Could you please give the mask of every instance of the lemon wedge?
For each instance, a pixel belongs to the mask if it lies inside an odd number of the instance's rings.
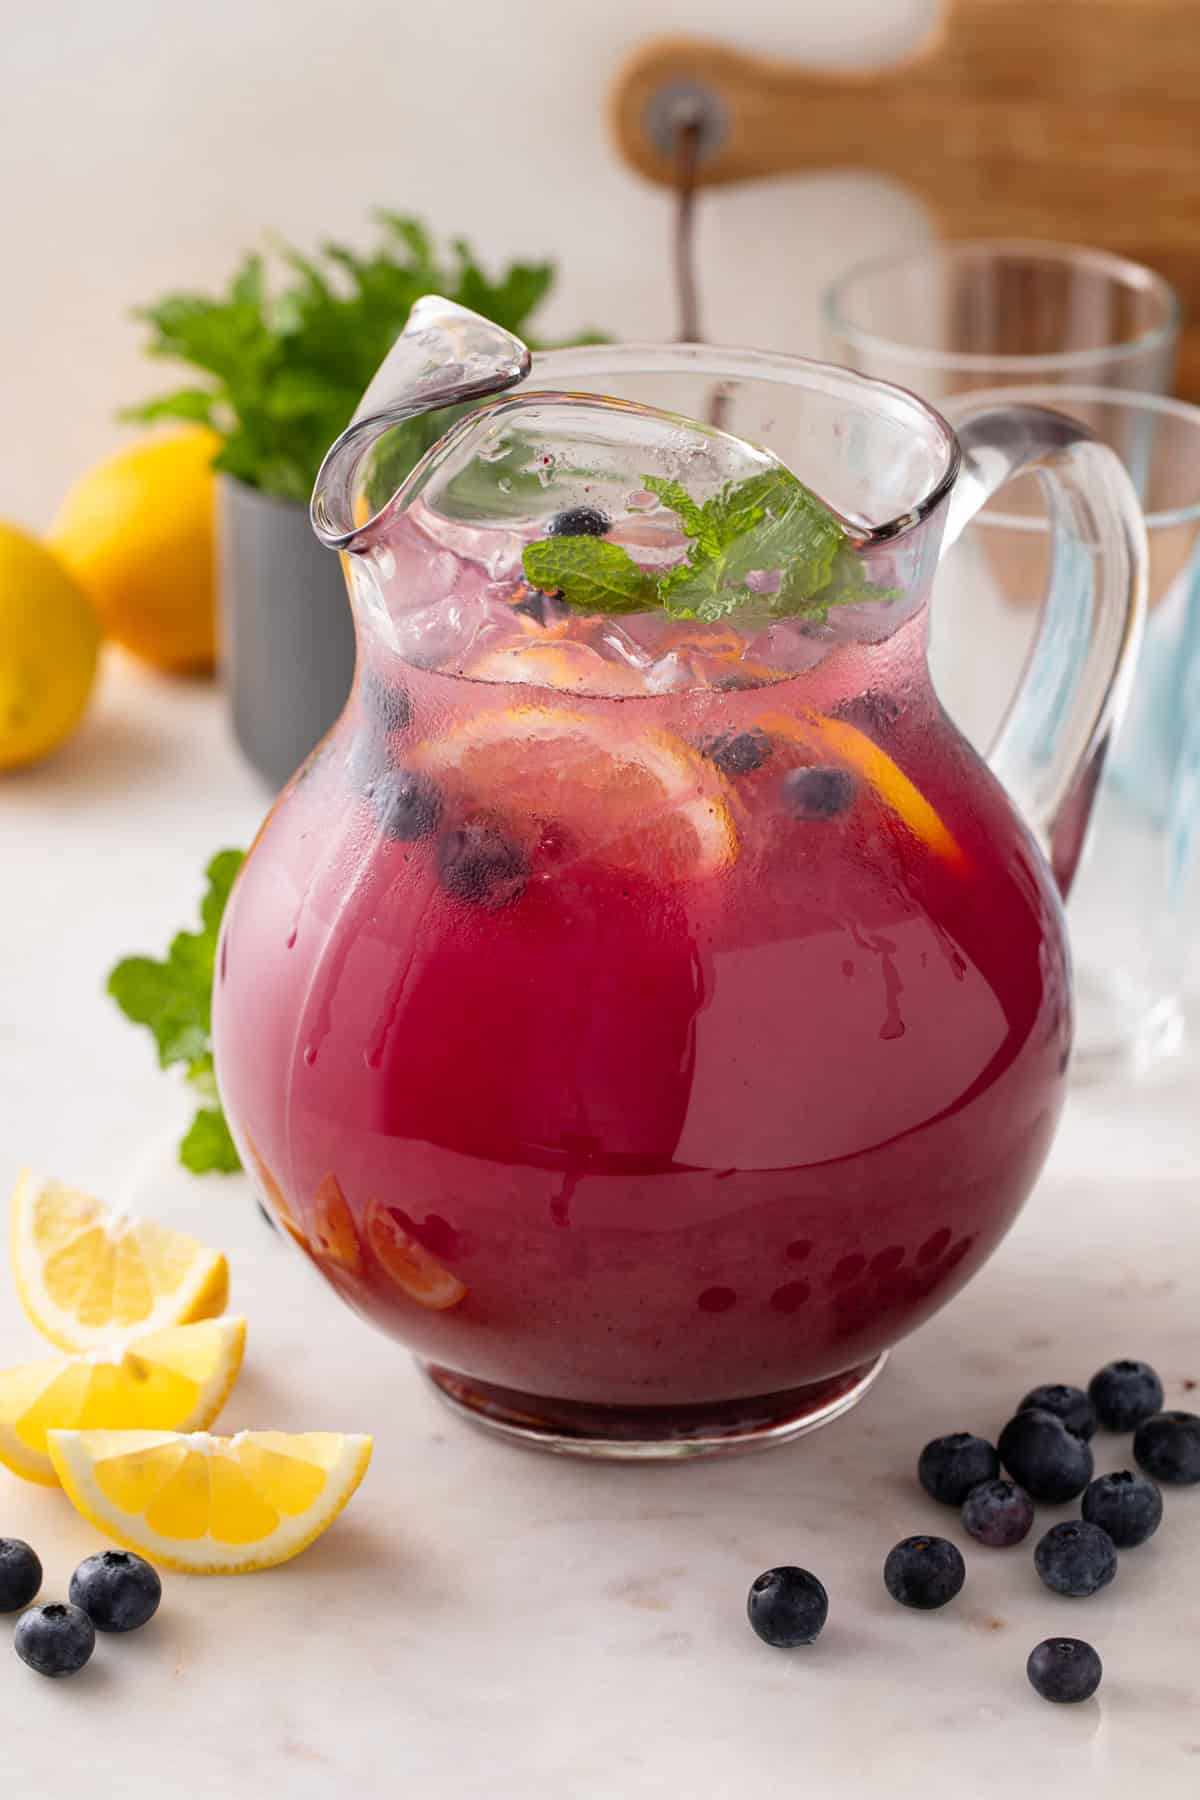
[[[11,1263],[21,1303],[32,1324],[54,1343],[68,1350],[101,1349],[115,1335],[134,1330],[152,1330],[219,1315],[228,1300],[228,1271],[225,1257],[185,1235],[148,1220],[112,1212],[91,1196],[56,1181],[38,1183],[25,1171],[18,1180],[10,1205]]]
[[[34,1361],[0,1371],[0,1461],[18,1476],[50,1487],[59,1484],[47,1447],[47,1432],[52,1429],[148,1428],[187,1431],[204,1429],[215,1420],[239,1373],[244,1353],[245,1320],[225,1317],[134,1335],[107,1347],[66,1357]]]
[[[158,1431],[54,1430],[48,1434],[50,1456],[62,1485],[75,1508],[107,1537],[161,1565],[192,1573],[236,1573],[269,1567],[290,1560],[325,1531],[353,1495],[368,1468],[373,1444],[371,1437],[330,1433],[241,1432],[232,1438]]]

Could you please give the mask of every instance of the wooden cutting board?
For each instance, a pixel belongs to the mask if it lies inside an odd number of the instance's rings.
[[[612,94],[613,126],[621,153],[643,174],[663,184],[672,181],[669,128],[672,99],[698,93],[706,105],[697,180],[721,184],[786,172],[858,167],[904,182],[926,202],[947,237],[1048,237],[1118,251],[1156,269],[1176,286],[1185,312],[1178,391],[1200,401],[1200,0],[948,0],[931,35],[901,62],[869,71],[822,72],[685,38],[662,39],[637,50],[620,72]]]

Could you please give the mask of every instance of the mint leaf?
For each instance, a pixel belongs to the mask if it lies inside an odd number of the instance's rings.
[[[242,1166],[224,1114],[217,1108],[201,1108],[196,1112],[191,1125],[179,1145],[179,1161],[194,1174],[238,1172]]]
[[[532,342],[525,325],[553,285],[554,269],[549,263],[514,263],[492,277],[461,240],[442,253],[419,220],[386,211],[376,215],[381,238],[368,253],[329,242],[307,257],[285,243],[272,242],[269,255],[246,256],[222,293],[168,295],[138,314],[148,329],[147,354],[189,364],[204,380],[149,400],[126,415],[147,420],[170,417],[210,422],[224,440],[215,465],[254,487],[307,503],[322,456],[345,426],[378,366],[405,324],[414,301],[428,293],[442,293]],[[387,476],[395,487],[448,425],[445,413],[410,421],[411,429],[396,437]]]
[[[240,850],[224,850],[212,858],[206,870],[206,889],[200,905],[201,930],[176,933],[163,960],[144,956],[126,957],[111,970],[106,989],[128,1019],[148,1029],[154,1037],[160,1067],[186,1065],[186,1078],[211,1105],[198,1114],[181,1150],[186,1167],[235,1171],[240,1165],[219,1104],[213,1067],[211,1036],[211,999],[218,933],[232,885],[244,856]]]
[[[542,538],[526,546],[521,557],[525,574],[531,585],[544,592],[560,594],[565,603],[580,612],[613,614],[643,612],[656,604],[655,583],[620,545],[592,536]]]
[[[656,494],[664,506],[678,515],[688,535],[699,540],[706,537],[708,526],[705,509],[694,501],[680,482],[646,474],[642,478],[643,485],[647,490]]]

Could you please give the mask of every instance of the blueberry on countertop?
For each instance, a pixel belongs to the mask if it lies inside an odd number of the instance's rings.
[[[553,516],[546,527],[548,535],[554,537],[570,537],[579,536],[604,537],[611,528],[611,520],[601,508],[585,504],[565,508]]]
[[[1188,1412],[1173,1410],[1158,1413],[1142,1422],[1136,1430],[1133,1442],[1134,1455],[1141,1468],[1156,1481],[1170,1485],[1192,1485],[1200,1482],[1200,1416]]]
[[[29,1545],[22,1540],[13,1538],[0,1538],[0,1613],[19,1611],[33,1600],[41,1587],[43,1572],[39,1558]]]
[[[888,1554],[884,1567],[884,1581],[889,1593],[902,1605],[921,1610],[932,1610],[945,1605],[959,1593],[965,1580],[965,1565],[961,1554],[955,1545],[940,1537],[920,1535],[903,1539]]]
[[[1085,1641],[1073,1638],[1048,1638],[1037,1645],[1030,1654],[1026,1666],[1029,1681],[1041,1698],[1054,1703],[1075,1703],[1087,1700],[1095,1693],[1102,1679],[1102,1662],[1096,1650]]]
[[[153,1618],[161,1599],[161,1581],[156,1571],[141,1557],[125,1551],[107,1549],[84,1560],[75,1571],[70,1582],[69,1597],[73,1605],[84,1611],[98,1631],[122,1633],[139,1628]]]
[[[1133,1359],[1121,1359],[1108,1364],[1096,1373],[1089,1384],[1088,1392],[1100,1422],[1108,1430],[1119,1432],[1132,1431],[1143,1421],[1161,1410],[1164,1396],[1162,1383],[1156,1371],[1144,1362]]]
[[[1000,1460],[1010,1475],[1036,1501],[1059,1504],[1079,1496],[1091,1479],[1094,1471],[1093,1455],[1088,1443],[1070,1431],[1057,1415],[1039,1410],[1019,1412],[1006,1424],[997,1442]]]
[[[1099,1477],[1090,1484],[1084,1494],[1081,1509],[1083,1519],[1105,1530],[1118,1549],[1129,1549],[1144,1543],[1156,1532],[1162,1520],[1163,1506],[1161,1492],[1153,1480],[1131,1471],[1121,1471]]]
[[[972,1489],[963,1502],[961,1511],[962,1525],[969,1535],[988,1547],[1001,1548],[1014,1546],[1026,1537],[1034,1522],[1035,1510],[1029,1494],[1010,1480],[999,1478],[983,1482]]]
[[[923,1489],[935,1500],[950,1506],[961,1506],[973,1488],[1000,1475],[1000,1461],[994,1446],[985,1439],[966,1432],[957,1432],[931,1440],[922,1450],[918,1462],[918,1478]]]
[[[794,1566],[778,1566],[759,1575],[750,1588],[747,1605],[750,1624],[763,1641],[775,1647],[792,1648],[813,1643],[823,1628],[828,1614],[828,1596],[823,1584],[810,1571]]]
[[[1070,1520],[1051,1527],[1036,1545],[1034,1560],[1038,1574],[1047,1587],[1062,1595],[1074,1598],[1091,1596],[1112,1581],[1117,1571],[1118,1557],[1111,1538],[1098,1526],[1083,1520]]]
[[[14,1647],[19,1658],[39,1674],[52,1678],[68,1676],[83,1668],[92,1655],[95,1643],[95,1630],[87,1614],[75,1605],[52,1604],[33,1608],[22,1614],[14,1633]]]
[[[1034,1388],[1020,1402],[1017,1411],[1037,1410],[1046,1411],[1058,1416],[1075,1435],[1087,1440],[1093,1436],[1097,1427],[1096,1411],[1088,1394],[1078,1387],[1060,1383],[1048,1383]]]

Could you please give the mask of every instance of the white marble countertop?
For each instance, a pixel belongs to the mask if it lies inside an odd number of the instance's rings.
[[[202,865],[216,847],[249,841],[265,795],[228,743],[219,698],[204,687],[164,683],[113,663],[86,729],[53,764],[1,784],[0,1188],[24,1161],[190,1229],[230,1252],[234,1306],[250,1317],[248,1364],[220,1425],[373,1430],[375,1462],[349,1512],[306,1556],[281,1570],[230,1580],[167,1575],[159,1619],[130,1640],[102,1640],[93,1664],[73,1683],[40,1682],[0,1643],[5,1793],[49,1800],[96,1796],[324,1800],[324,1796],[629,1800],[677,1793],[704,1800],[757,1792],[945,1799],[1142,1793],[1166,1800],[1199,1792],[1200,1490],[1168,1495],[1166,1521],[1153,1543],[1124,1557],[1116,1583],[1088,1603],[1055,1599],[1037,1583],[1029,1550],[979,1550],[915,1486],[915,1455],[927,1437],[963,1426],[992,1434],[1033,1381],[1083,1378],[1112,1355],[1143,1355],[1163,1370],[1170,1404],[1185,1404],[1200,1378],[1200,1145],[1194,1065],[1144,1090],[1076,1092],[1044,1178],[1015,1230],[979,1280],[893,1358],[881,1381],[852,1415],[794,1446],[724,1464],[603,1468],[538,1457],[479,1438],[438,1409],[400,1348],[358,1322],[258,1215],[244,1179],[195,1181],[173,1164],[173,1144],[189,1107],[102,993],[106,969],[121,952],[158,949],[195,911]],[[830,1624],[814,1649],[787,1654],[760,1645],[744,1621],[746,1587],[764,1566],[794,1560],[819,1572],[831,1595]],[[881,1561],[895,1539],[918,1530],[946,1531],[968,1549],[968,1585],[950,1609],[925,1616],[898,1609],[882,1589]],[[41,1551],[50,1599],[98,1539],[62,1497],[0,1474],[0,1533],[27,1537]],[[1107,1671],[1098,1701],[1073,1710],[1040,1703],[1024,1680],[1027,1650],[1055,1632],[1087,1636],[1100,1648]],[[38,1348],[7,1280],[0,1281],[0,1358],[16,1362]],[[1098,1468],[1121,1466],[1127,1441],[1099,1439]]]

